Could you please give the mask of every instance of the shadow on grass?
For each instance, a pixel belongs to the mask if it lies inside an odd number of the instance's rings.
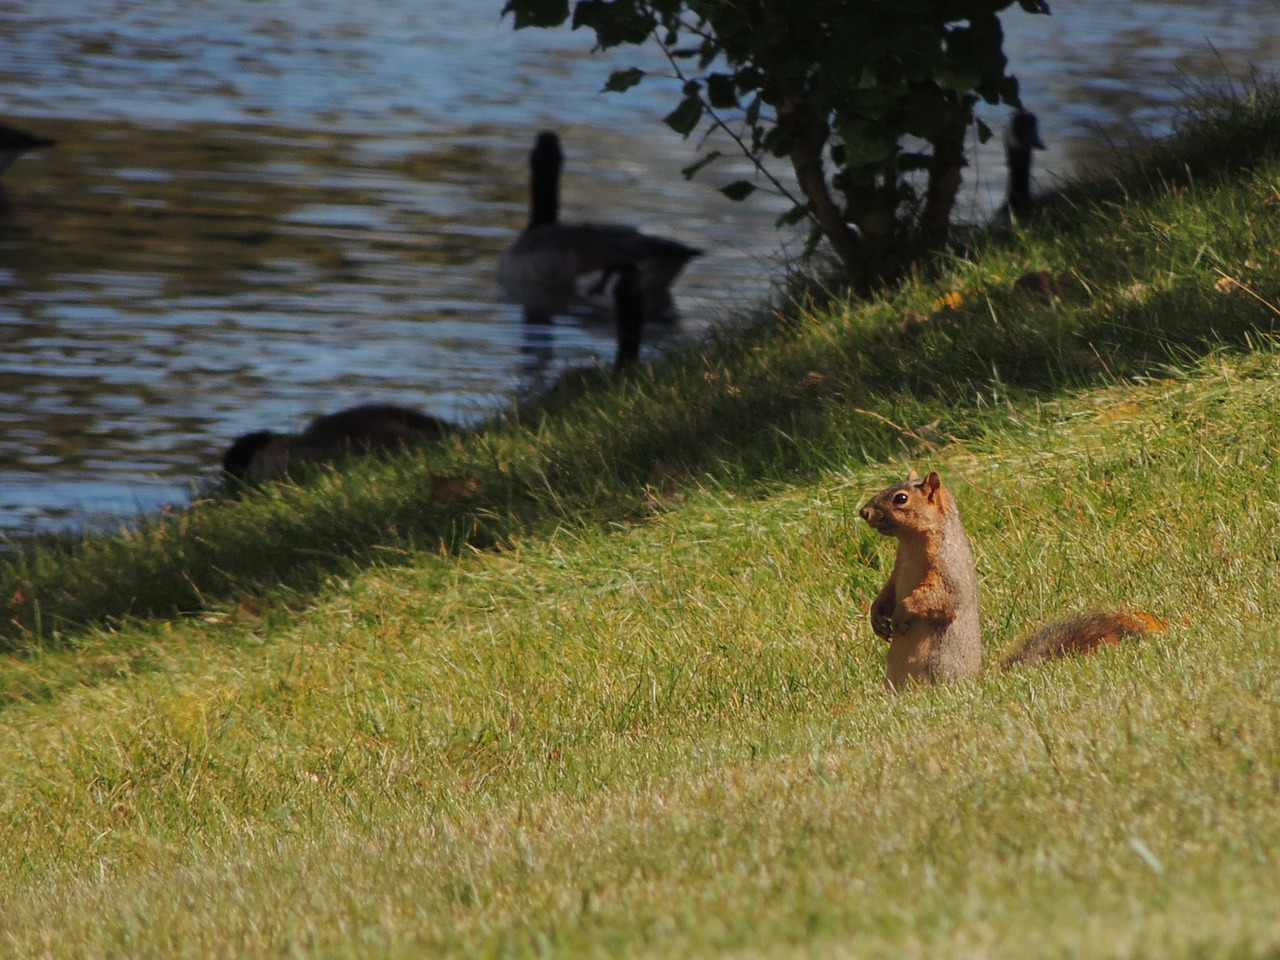
[[[869,459],[884,459],[900,448],[903,437],[885,418],[850,418],[850,410],[892,411],[911,405],[960,429],[981,430],[977,396],[1048,397],[1068,389],[1154,372],[1272,328],[1275,314],[1242,294],[1210,299],[1176,290],[1128,307],[1016,307],[996,294],[965,309],[875,326],[848,321],[839,331],[804,325],[760,332],[726,348],[716,360],[684,364],[673,377],[604,391],[587,419],[530,417],[530,436],[513,435],[510,459],[495,464],[485,436],[461,443],[445,467],[480,478],[475,496],[442,501],[425,460],[408,458],[321,477],[307,487],[281,486],[235,501],[211,501],[127,535],[106,536],[21,558],[0,572],[8,623],[0,649],[12,653],[37,642],[58,642],[76,624],[111,624],[125,617],[172,617],[281,588],[306,595],[328,578],[425,551],[448,553],[497,547],[512,537],[548,532],[558,524],[640,520],[652,509],[644,490],[658,464],[723,485],[749,487],[781,478],[800,480],[836,465],[821,453],[823,431],[841,431],[844,449],[855,447]]]
[[[879,302],[858,307],[831,302],[823,313],[804,321],[762,325],[646,377],[584,393],[576,405],[558,399],[523,412],[509,424],[426,455],[319,477],[305,486],[280,485],[238,500],[206,501],[129,533],[46,547],[6,558],[0,574],[0,653],[68,643],[79,625],[113,625],[129,618],[173,617],[267,593],[309,596],[328,578],[428,551],[452,555],[550,531],[557,525],[640,520],[652,511],[654,500],[645,494],[659,464],[667,476],[704,477],[719,485],[750,489],[774,480],[809,478],[840,463],[832,455],[884,459],[900,449],[904,434],[892,424],[902,409],[956,431],[981,432],[984,418],[1004,416],[989,400],[1053,396],[1065,390],[1151,373],[1273,329],[1277,312],[1241,290],[1217,293],[1190,285],[1126,301],[1113,289],[1046,302],[1017,300],[1002,286],[916,312]],[[1230,175],[1280,151],[1280,110],[1272,93],[1261,106],[1204,123],[1127,176],[1128,187],[1099,187],[1096,198],[1164,189],[1179,176]],[[1082,256],[1105,215],[1096,212],[1064,226]],[[464,496],[442,496],[441,477],[475,478],[475,490]]]

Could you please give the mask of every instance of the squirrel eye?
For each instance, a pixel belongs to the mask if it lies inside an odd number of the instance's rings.
[[[908,502],[909,498],[907,493],[903,492],[899,492],[893,496],[892,500],[895,505],[902,505]]]

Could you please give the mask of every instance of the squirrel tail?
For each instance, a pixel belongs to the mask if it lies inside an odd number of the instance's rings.
[[[1000,662],[1002,670],[1016,665],[1042,662],[1070,655],[1088,653],[1102,646],[1118,644],[1127,639],[1163,631],[1168,627],[1168,622],[1143,611],[1099,611],[1056,621],[1024,637]]]

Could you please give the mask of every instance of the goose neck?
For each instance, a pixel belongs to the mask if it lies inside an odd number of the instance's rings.
[[[1026,211],[1032,207],[1031,186],[1031,151],[1027,149],[1011,149],[1007,150],[1008,184],[1007,203],[1016,212]]]

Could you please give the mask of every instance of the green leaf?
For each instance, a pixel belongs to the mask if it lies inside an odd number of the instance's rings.
[[[584,26],[594,31],[601,47],[608,48],[624,44],[641,44],[647,40],[656,23],[653,17],[647,13],[638,11],[633,4],[620,2],[606,2],[602,0],[578,0],[575,6],[572,24],[573,29]]]
[[[568,0],[508,0],[502,11],[502,16],[510,13],[514,15],[514,29],[521,29],[529,27],[549,27],[558,26],[566,20],[569,14]]]
[[[755,185],[745,180],[738,180],[720,189],[720,192],[729,199],[735,201],[740,201],[746,198],[756,190]]]
[[[619,70],[611,73],[605,85],[604,90],[612,92],[623,92],[639,83],[646,76],[645,71],[638,68],[633,67],[623,70]]]
[[[733,78],[726,74],[712,74],[706,78],[708,101],[713,108],[726,109],[738,106],[738,99]]]
[[[686,137],[692,132],[701,118],[703,111],[703,105],[698,95],[691,95],[684,98],[674,111],[664,117],[664,121],[670,128]]]

